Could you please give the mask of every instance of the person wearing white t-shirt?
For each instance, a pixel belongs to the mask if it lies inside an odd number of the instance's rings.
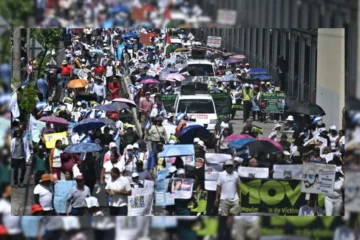
[[[114,240],[115,238],[115,229],[116,225],[115,218],[110,216],[97,216],[92,218],[92,224],[91,224],[93,231],[95,240]]]
[[[151,218],[142,217],[136,216],[138,217],[116,217],[116,236],[115,240],[135,240],[143,238],[145,238],[149,235],[150,219]]]
[[[131,188],[129,180],[125,177],[121,176],[121,172],[125,169],[119,169],[115,167],[111,171],[111,179],[107,184],[105,188],[105,193],[110,196],[109,207],[110,215],[113,216],[127,216],[128,212],[127,201],[127,196],[131,196]]]
[[[44,215],[53,215],[53,209],[54,211],[53,204],[54,190],[52,184],[52,179],[50,175],[48,174],[43,174],[40,181],[39,180],[39,184],[36,185],[34,189],[34,195],[35,203],[41,205],[42,209],[43,209]]]
[[[334,190],[332,194],[327,194],[325,198],[325,208],[326,216],[340,216],[341,214],[341,210],[343,206],[343,194],[342,192],[344,188],[344,177],[340,170],[337,170],[335,177],[335,179]]]
[[[233,171],[234,166],[232,161],[228,160],[224,163],[225,171],[220,173],[217,181],[217,185],[215,203],[215,207],[219,206],[219,211],[221,216],[238,215],[240,210],[239,199],[239,194],[238,190],[240,182],[239,175]]]
[[[311,194],[307,205],[301,206],[298,213],[298,216],[325,216],[324,211],[322,208],[318,207],[317,200],[317,194]]]
[[[111,180],[111,170],[116,167],[116,168],[120,169],[124,168],[124,166],[119,160],[119,154],[116,152],[111,152],[110,157],[110,161],[108,161],[103,164],[103,167],[100,178],[100,183],[101,185],[108,184]]]
[[[247,239],[254,240],[259,239],[260,235],[260,217],[258,216],[236,216],[234,217],[235,221],[235,227],[236,231],[235,240],[242,240]]]

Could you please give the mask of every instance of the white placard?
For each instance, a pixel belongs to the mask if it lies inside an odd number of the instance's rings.
[[[217,178],[218,180],[219,173],[223,171],[223,164],[224,164],[226,160],[230,160],[232,159],[231,155],[227,154],[206,153],[206,159],[207,161],[205,165],[205,190],[212,191],[216,191],[216,184]]]
[[[302,180],[303,165],[274,165],[273,168],[274,172],[273,175],[273,179],[284,179],[288,180],[291,179],[298,180]]]
[[[192,197],[193,183],[193,179],[185,178],[174,178],[172,184],[172,194],[175,199],[189,199]]]
[[[303,165],[303,175],[301,191],[306,193],[323,194],[333,193],[334,185],[335,181],[336,165],[319,164],[309,163]]]
[[[348,212],[360,212],[360,196],[359,192],[360,188],[360,172],[358,171],[348,171],[347,173],[346,171],[346,176],[344,184],[345,192],[345,210]]]
[[[132,189],[132,195],[128,197],[128,216],[142,216],[149,215],[151,212],[153,201],[153,196],[154,188],[138,188],[136,189]]]
[[[217,24],[224,25],[228,25],[232,26],[236,24],[237,16],[237,11],[235,10],[229,10],[219,9],[217,13]]]
[[[207,42],[206,44],[208,47],[219,48],[221,47],[221,43],[222,39],[221,37],[213,36],[208,36],[207,38]]]
[[[249,167],[239,167],[238,169],[238,173],[240,177],[249,178],[255,178],[259,179],[264,178],[269,178],[269,169],[267,168]]]

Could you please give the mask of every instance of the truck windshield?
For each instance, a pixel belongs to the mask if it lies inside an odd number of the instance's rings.
[[[192,64],[190,65],[189,65],[185,68],[180,71],[180,73],[187,72],[189,72],[189,75],[192,76],[214,76],[214,73],[213,68],[211,64]]]
[[[184,99],[179,101],[178,110],[177,112],[183,112],[187,111],[187,113],[191,113],[202,114],[206,113],[207,114],[215,114],[215,111],[213,101],[209,99],[209,100],[204,99],[202,100],[188,99]]]

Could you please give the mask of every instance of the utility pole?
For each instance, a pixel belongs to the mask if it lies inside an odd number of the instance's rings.
[[[21,29],[19,28],[15,28],[13,29],[13,33],[12,60],[12,79],[20,80],[21,82],[21,58],[20,60],[21,54]]]
[[[29,61],[31,57],[30,52],[30,28],[27,28],[26,40],[27,46],[27,58]]]

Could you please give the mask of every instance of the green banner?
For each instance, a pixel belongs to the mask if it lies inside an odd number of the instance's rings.
[[[332,240],[336,228],[343,225],[344,223],[341,217],[315,217],[309,216],[303,217],[291,216],[293,217],[286,216],[288,217],[263,217],[261,221],[261,236],[286,235],[301,236],[308,237],[313,240]]]
[[[230,116],[231,112],[232,104],[232,100],[230,95],[229,94],[221,93],[215,93],[210,95],[212,96],[214,102],[217,113],[217,115],[219,119],[223,116],[225,115]]]
[[[178,95],[175,94],[170,94],[166,95],[161,95],[161,101],[163,102],[165,110],[169,113],[174,113],[174,105],[176,100],[176,96]]]
[[[271,113],[284,113],[285,104],[285,100],[286,96],[284,93],[262,93],[260,99],[260,104],[261,110],[262,112]]]
[[[236,99],[236,103],[234,104],[232,104],[232,109],[239,110],[243,110],[244,108],[244,106],[242,104],[242,99]]]
[[[305,197],[305,193],[301,193],[301,181],[297,180],[283,180],[261,179],[255,179],[241,178],[240,190],[241,192],[241,213],[256,213],[260,212],[273,214],[277,214],[283,216],[298,216],[298,214],[300,207],[307,204]],[[319,207],[324,208],[324,195],[319,195],[318,198]]]
[[[194,191],[193,194],[193,198],[194,196],[197,201],[197,205],[198,204],[197,208],[193,208],[193,203],[192,201],[190,206],[189,204],[189,208],[191,209],[191,212],[204,212],[206,211],[207,203],[207,196],[208,192],[206,191],[200,191],[198,192]]]

